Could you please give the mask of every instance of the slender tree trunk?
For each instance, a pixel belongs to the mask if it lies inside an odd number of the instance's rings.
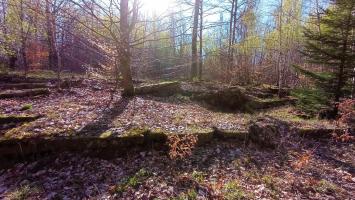
[[[321,16],[320,9],[319,0],[316,0],[316,9],[317,21],[317,25],[318,31],[320,36],[321,34],[321,23],[320,25]]]
[[[28,67],[26,51],[26,46],[27,38],[26,34],[24,30],[24,10],[23,6],[24,4],[23,0],[21,0],[20,3],[20,25],[21,43],[21,47],[20,51],[23,61],[23,63],[22,63],[25,70],[25,76],[27,76],[28,71]]]
[[[203,64],[203,0],[201,0],[200,5],[200,40],[199,53],[200,57],[199,62],[199,80],[202,80]]]
[[[228,54],[228,73],[230,73],[231,69],[232,61],[233,57],[232,53],[233,37],[233,24],[234,14],[235,10],[234,12],[235,6],[235,0],[232,0],[231,13],[230,13],[229,30],[229,37]],[[229,80],[229,77],[228,78]]]
[[[46,30],[47,34],[48,52],[48,61],[49,69],[56,70],[58,66],[57,67],[58,60],[58,56],[55,43],[56,34],[55,25],[55,15],[50,9],[51,6],[53,6],[51,0],[46,0]]]
[[[198,24],[199,18],[200,0],[195,0],[194,11],[193,31],[192,34],[192,55],[191,74],[191,80],[192,80],[197,77],[198,69],[198,62],[197,43],[197,36],[198,28],[199,22]]]
[[[121,56],[120,59],[120,67],[123,79],[123,89],[124,87],[123,95],[128,96],[133,96],[134,94],[134,90],[131,72],[130,66],[131,62],[130,53],[130,47],[129,40],[130,30],[128,22],[129,8],[129,0],[120,0],[120,32],[121,44],[117,48],[121,50],[119,52]]]
[[[14,70],[16,67],[17,56],[17,52],[11,46],[9,41],[10,41],[7,28],[8,28],[7,19],[7,5],[5,1],[3,0],[1,2],[1,4],[3,9],[2,12],[2,19],[3,33],[4,37],[5,49],[9,51],[11,50],[13,52],[9,52],[7,53],[8,61],[7,63],[9,68]]]
[[[231,41],[232,39],[232,45],[233,47],[236,42],[236,33],[237,27],[236,29],[237,23],[237,14],[238,4],[238,0],[233,0],[235,1],[234,4],[235,4],[234,6],[233,21],[232,36]],[[232,48],[231,51],[231,64],[234,65],[234,48]]]
[[[13,54],[12,52],[10,56],[9,57],[9,66],[11,69],[15,69],[16,68],[17,54],[15,51]]]
[[[280,8],[279,19],[279,52],[277,64],[278,82],[278,86],[279,90],[278,91],[278,96],[281,97],[282,97],[282,72],[281,65],[282,49],[282,24],[283,6],[283,0],[281,0]]]
[[[62,57],[63,59],[64,43],[64,29],[62,29],[61,36],[61,41],[60,46],[58,45],[57,56],[58,59],[56,60],[58,61],[57,64],[57,85],[58,83],[57,87],[59,91],[61,88],[61,72],[63,64]]]
[[[353,74],[352,78],[352,87],[351,98],[355,98],[355,77]],[[355,68],[353,68],[353,73],[354,75],[355,73]]]
[[[176,22],[174,14],[171,14],[171,20],[172,26],[170,30],[170,33],[171,43],[173,50],[172,48],[173,52],[172,53],[175,58],[176,56]]]

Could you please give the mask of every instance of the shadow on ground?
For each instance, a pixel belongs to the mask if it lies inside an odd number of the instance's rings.
[[[88,124],[75,134],[80,136],[85,135],[96,136],[110,129],[112,123],[115,118],[123,113],[129,103],[133,98],[123,97],[117,101],[113,103],[113,105],[105,109],[99,118],[92,122]]]

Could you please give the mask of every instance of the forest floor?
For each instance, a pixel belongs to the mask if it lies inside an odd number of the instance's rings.
[[[11,199],[165,199],[328,199],[352,199],[355,195],[355,147],[353,142],[340,142],[333,139],[307,139],[297,135],[276,149],[266,149],[254,144],[236,140],[224,141],[215,140],[193,149],[192,155],[182,159],[171,159],[165,150],[127,151],[123,157],[104,159],[76,153],[63,153],[41,157],[35,160],[17,164],[7,169],[0,170],[0,198]],[[14,115],[41,116],[37,120],[20,124],[13,127],[1,127],[0,134],[1,139],[70,136],[100,136],[108,132],[112,135],[118,136],[136,128],[146,128],[162,131],[166,133],[190,133],[195,131],[215,128],[228,131],[247,131],[250,120],[261,117],[270,116],[287,122],[297,127],[310,128],[335,128],[336,124],[330,121],[313,119],[304,119],[297,116],[297,110],[291,105],[278,107],[253,113],[231,112],[222,112],[210,109],[202,103],[198,103],[185,96],[175,95],[168,97],[138,96],[131,98],[122,98],[119,92],[112,93],[113,87],[104,83],[87,81],[80,87],[64,90],[60,93],[54,92],[46,96],[0,99],[0,114],[4,116]]]
[[[139,128],[146,128],[160,130],[166,133],[189,133],[195,130],[213,128],[229,131],[246,131],[249,120],[268,115],[289,122],[298,127],[311,128],[333,128],[336,126],[333,122],[325,120],[309,119],[304,119],[296,115],[297,110],[292,106],[285,106],[264,110],[258,111],[254,113],[232,112],[223,112],[209,109],[205,104],[192,101],[189,97],[178,94],[173,96],[167,97],[139,96],[131,98],[122,98],[118,92],[112,93],[113,87],[108,85],[95,83],[95,87],[89,87],[90,83],[86,83],[84,87],[72,88],[69,90],[65,90],[60,93],[54,92],[47,96],[3,99],[0,100],[0,115],[12,116],[41,116],[38,120],[22,124],[15,128],[7,129],[5,126],[0,132],[0,137],[9,138],[40,137],[71,136],[77,135],[81,136],[86,135],[93,135],[97,136],[109,131],[114,135],[120,135],[129,130]],[[93,131],[81,131],[96,124],[100,124],[93,127]],[[31,109],[23,110],[24,106],[30,106]]]
[[[252,145],[245,146],[237,142],[215,142],[196,148],[192,156],[184,160],[179,161],[171,160],[165,152],[155,151],[143,151],[139,153],[133,153],[127,152],[127,156],[108,160],[83,156],[84,155],[64,153],[57,156],[44,157],[34,162],[18,164],[10,169],[0,171],[0,198],[11,199],[156,199],[288,199],[351,199],[355,196],[354,160],[355,144],[337,143],[333,141],[304,141],[297,147],[291,147],[281,150],[270,150],[260,149]]]

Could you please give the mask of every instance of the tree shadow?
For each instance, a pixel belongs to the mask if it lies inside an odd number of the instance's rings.
[[[317,149],[316,148],[315,154],[317,157],[317,159],[322,161],[331,165],[335,168],[340,168],[343,170],[348,172],[349,173],[354,175],[355,173],[355,166],[351,163],[345,162],[339,159],[337,158],[339,158],[336,152],[333,151],[328,147],[324,145],[324,147]],[[336,146],[337,149],[341,147],[342,146],[348,145],[350,144],[346,143],[330,144],[332,143],[326,145],[336,145],[337,147]]]
[[[155,101],[163,103],[167,103],[177,105],[192,105],[201,107],[209,111],[229,114],[234,113],[247,113],[251,114],[252,113],[250,110],[236,109],[225,108],[222,106],[217,106],[211,105],[202,100],[198,100],[192,97],[187,95],[177,94],[178,95],[173,95],[165,97],[164,96],[144,95],[140,95],[139,97],[146,100]]]
[[[116,117],[122,114],[127,107],[129,103],[133,98],[125,97],[121,97],[118,101],[114,102],[110,108],[106,108],[101,115],[101,116],[92,122],[88,124],[76,133],[76,135],[80,136],[85,135],[96,136],[110,129],[113,121]]]

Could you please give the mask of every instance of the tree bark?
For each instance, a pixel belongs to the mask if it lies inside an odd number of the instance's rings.
[[[129,40],[130,30],[128,22],[129,8],[129,0],[120,0],[120,28],[121,48],[118,47],[120,52],[119,52],[121,56],[120,59],[120,67],[123,79],[122,83],[124,88],[123,95],[128,96],[133,96],[134,94],[134,90],[131,72],[130,65],[131,61],[130,56],[130,47]]]
[[[282,23],[283,5],[283,0],[281,0],[280,8],[279,19],[279,52],[277,64],[278,82],[278,86],[279,90],[278,95],[280,97],[282,97],[282,73],[281,64],[282,50],[281,52],[282,44]]]
[[[231,8],[232,8],[230,15],[229,30],[229,38],[228,55],[228,73],[230,73],[232,62],[232,57],[233,57],[232,53],[233,37],[233,28],[234,14],[235,4],[235,0],[232,0],[232,4]]]
[[[21,0],[20,3],[20,25],[21,43],[21,47],[20,51],[22,58],[23,64],[22,62],[25,72],[25,76],[27,76],[28,70],[28,65],[26,52],[26,48],[27,38],[24,28],[24,7],[23,9],[24,4],[23,0]]]
[[[201,1],[200,4],[200,40],[199,53],[200,57],[199,62],[199,80],[202,80],[203,64],[203,0],[199,0]]]
[[[197,38],[199,15],[200,4],[200,0],[195,0],[194,11],[193,31],[192,34],[192,55],[191,74],[191,80],[192,80],[197,77],[198,69],[198,64],[197,45]]]
[[[48,50],[48,63],[49,69],[56,70],[58,66],[57,67],[58,60],[58,56],[55,43],[56,34],[55,25],[55,18],[54,13],[51,12],[50,8],[52,3],[51,0],[46,0],[46,22]]]
[[[236,42],[236,34],[237,18],[237,14],[238,4],[238,0],[233,0],[235,1],[234,4],[233,22],[232,34],[231,43],[232,43],[232,47],[233,47]],[[231,49],[231,63],[233,67],[234,64],[234,48]]]

